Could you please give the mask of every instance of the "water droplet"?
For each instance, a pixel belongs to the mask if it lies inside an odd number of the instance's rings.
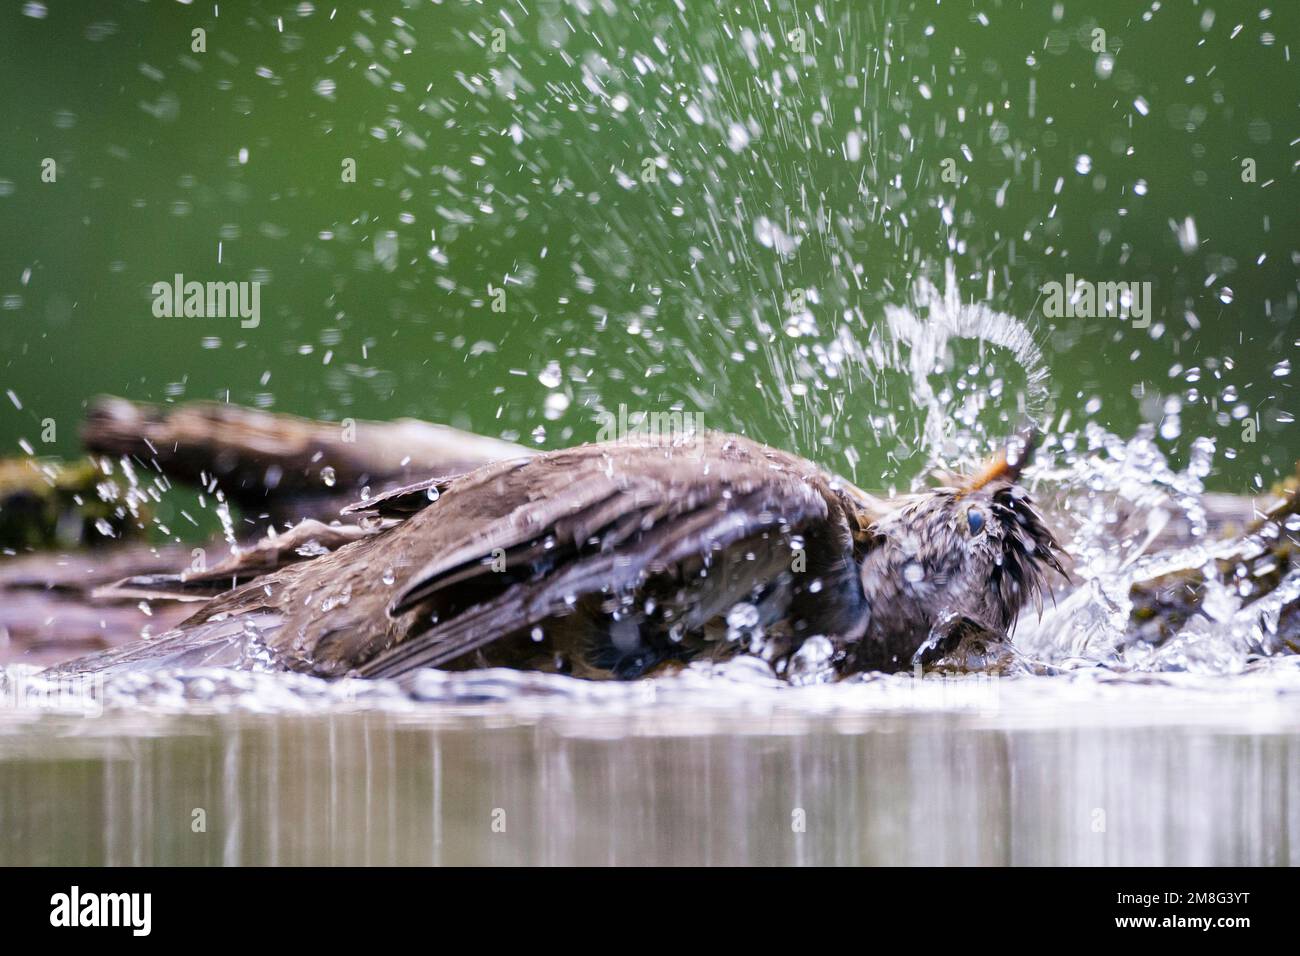
[[[739,152],[749,145],[750,139],[749,134],[743,125],[736,123],[732,123],[728,129],[728,146],[734,152]]]
[[[543,404],[543,412],[546,419],[552,421],[559,420],[570,405],[570,398],[562,392],[553,392],[548,394]]]
[[[538,378],[539,382],[548,388],[556,388],[562,383],[562,373],[558,362],[550,361],[543,371],[539,373]]]

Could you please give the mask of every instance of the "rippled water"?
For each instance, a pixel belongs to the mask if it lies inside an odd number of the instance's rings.
[[[215,673],[140,683],[131,703],[98,718],[6,713],[0,720],[0,863],[272,863],[1155,864],[1300,864],[1300,669],[1286,665],[1226,679],[1181,675],[1126,677],[1093,670],[1052,678],[917,680],[899,676],[831,686],[792,688],[764,683],[752,673],[689,674],[639,685],[603,685],[503,671],[431,676],[414,698],[388,685],[330,686],[309,678]],[[210,682],[186,700],[183,685]]]

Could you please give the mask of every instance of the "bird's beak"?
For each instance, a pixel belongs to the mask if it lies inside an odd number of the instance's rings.
[[[1041,437],[1037,429],[1029,427],[1010,439],[1005,447],[984,467],[961,483],[958,489],[959,496],[976,492],[996,481],[1016,482],[1027,464]]]

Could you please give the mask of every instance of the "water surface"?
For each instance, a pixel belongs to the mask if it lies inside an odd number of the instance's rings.
[[[371,688],[347,705],[285,690],[276,709],[266,688],[213,696],[204,708],[142,705],[95,718],[7,713],[0,721],[0,864],[785,864],[1294,865],[1300,862],[1300,675],[1292,668],[1222,680],[1096,676],[942,681],[895,677],[850,686],[780,689],[723,679],[671,680],[653,690],[618,686],[583,700],[568,680],[522,692],[510,674],[485,675],[465,686],[438,690],[439,701],[416,701],[397,691]],[[197,810],[203,811],[204,832],[194,832]]]

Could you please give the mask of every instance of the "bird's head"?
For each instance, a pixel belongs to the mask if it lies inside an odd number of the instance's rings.
[[[1062,562],[1064,553],[1024,489],[1017,483],[1034,443],[1033,436],[1019,436],[983,470],[953,485],[910,497],[873,524],[871,531],[874,542],[862,566],[862,582],[871,617],[866,651],[878,655],[877,666],[906,666],[914,660],[925,662],[945,653],[967,636],[1005,637],[1025,604],[1032,601],[1040,611],[1050,572],[1066,575]]]

